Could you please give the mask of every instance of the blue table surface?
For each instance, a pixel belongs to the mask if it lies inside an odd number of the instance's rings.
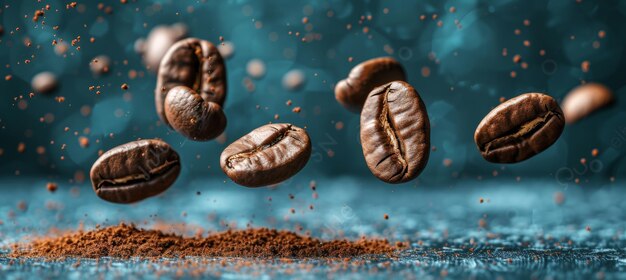
[[[391,241],[409,241],[411,246],[396,258],[374,256],[363,258],[365,264],[342,266],[343,260],[297,260],[293,261],[191,258],[154,261],[109,259],[52,261],[11,259],[0,253],[0,275],[7,280],[35,277],[82,279],[105,278],[182,278],[205,277],[243,278],[315,278],[331,276],[338,278],[381,278],[396,277],[425,279],[445,276],[455,278],[581,278],[622,277],[626,260],[624,187],[618,182],[593,187],[576,185],[567,187],[547,181],[484,180],[437,187],[414,185],[393,186],[346,177],[316,180],[316,191],[311,190],[309,181],[290,181],[275,188],[247,189],[228,182],[205,179],[199,179],[176,185],[162,195],[131,205],[119,205],[108,203],[97,198],[88,184],[73,186],[61,185],[55,193],[47,192],[45,179],[1,180],[3,193],[0,197],[0,242],[6,254],[11,243],[28,241],[30,237],[49,233],[51,229],[72,230],[82,225],[87,230],[99,225],[114,225],[120,222],[131,222],[145,228],[160,227],[182,234],[192,234],[200,228],[205,233],[248,226],[308,231],[314,236],[325,239],[342,238],[355,239],[362,235],[385,238]],[[555,198],[556,193],[564,194],[564,202],[557,205]]]

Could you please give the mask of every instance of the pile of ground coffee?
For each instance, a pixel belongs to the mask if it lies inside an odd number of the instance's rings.
[[[109,257],[121,258],[142,257],[150,258],[195,256],[204,257],[240,257],[263,258],[304,258],[349,257],[368,255],[391,254],[397,249],[386,240],[363,239],[356,241],[339,240],[325,241],[309,237],[298,235],[292,232],[262,228],[239,230],[231,230],[210,235],[206,237],[192,237],[188,238],[173,234],[168,234],[161,231],[140,229],[133,225],[121,224],[117,226],[108,227],[85,232],[81,231],[54,238],[44,238],[35,240],[31,243],[14,245],[10,257],[19,258],[31,257],[35,258],[62,259],[70,257],[90,258]]]

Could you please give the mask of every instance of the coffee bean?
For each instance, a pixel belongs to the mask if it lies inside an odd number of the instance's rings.
[[[199,94],[206,102],[214,102],[222,106],[226,96],[226,71],[224,62],[216,47],[211,43],[207,41],[194,38],[190,38],[179,41],[172,46],[165,55],[161,62],[158,73],[155,94],[157,113],[166,124],[170,124],[165,115],[164,104],[166,96],[169,90],[177,86],[185,86],[190,88]]]
[[[180,166],[179,155],[165,142],[155,139],[149,139],[130,142],[114,148],[103,154],[93,165],[90,172],[91,179],[94,190],[99,197],[105,200],[116,203],[131,203],[160,194],[172,185],[180,173]]]
[[[579,86],[568,93],[561,104],[565,118],[566,124],[574,123],[582,119],[596,111],[613,103],[614,97],[610,89],[603,85],[595,83],[591,83]]]
[[[338,102],[350,111],[358,113],[362,108],[369,93],[375,88],[393,81],[406,81],[405,71],[399,62],[390,57],[381,57],[368,60],[359,64],[352,69],[346,79],[339,81],[335,87],[335,97]]]
[[[155,97],[157,112],[164,122],[185,136],[197,141],[205,141],[215,138],[225,129],[226,119],[221,107],[224,101],[226,92],[226,83],[225,64],[216,47],[208,41],[193,38],[189,38],[178,42],[173,45],[162,60],[157,79],[157,87],[155,93]],[[175,93],[175,97],[167,98],[170,93]],[[183,87],[176,90],[171,90],[179,86]]]
[[[294,91],[298,90],[303,87],[306,81],[305,75],[303,71],[297,69],[293,69],[288,72],[283,76],[282,81],[283,88],[290,91]]]
[[[89,66],[91,71],[94,75],[98,76],[106,74],[110,72],[110,66],[111,62],[109,57],[105,55],[100,55],[92,59]]]
[[[526,93],[511,99],[494,108],[479,124],[474,135],[475,142],[483,157],[488,161],[496,163],[513,163],[525,160],[541,152],[551,146],[559,137],[563,130],[565,124],[562,110],[554,99],[548,95],[537,93]]]
[[[311,154],[311,144],[310,139],[306,131],[290,124],[269,124],[258,128],[229,145],[222,153],[220,160],[221,167],[228,177],[238,184],[250,187],[257,187],[276,184],[293,176],[305,166]]]
[[[227,41],[221,43],[217,45],[218,50],[224,59],[228,59],[234,55],[235,49],[235,45],[231,42]]]
[[[37,93],[47,94],[52,92],[57,89],[58,85],[56,75],[51,72],[41,72],[33,77],[31,81],[31,86],[33,90]]]
[[[182,86],[177,86],[170,90],[167,95],[165,101],[165,112],[166,118],[174,129],[183,135],[195,141],[203,141],[215,138],[223,132],[226,126],[226,118],[219,104],[212,102],[205,102],[200,95],[188,87]]]
[[[395,81],[373,89],[366,100],[361,113],[360,126],[360,138],[364,155],[367,165],[372,173],[381,180],[390,183],[402,183],[416,178],[426,166],[429,157],[430,147],[430,124],[425,106],[418,92],[410,84],[400,81]]]
[[[160,25],[156,26],[151,30],[146,39],[139,39],[135,44],[135,50],[142,55],[143,60],[149,70],[153,71],[157,71],[162,59],[168,50],[173,44],[187,36],[187,26],[181,23],[177,23],[170,26],[166,25]]]

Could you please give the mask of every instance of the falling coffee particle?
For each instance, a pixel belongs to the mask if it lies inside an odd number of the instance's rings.
[[[597,157],[599,154],[599,150],[596,148],[595,148],[591,151],[591,155],[594,157]]]
[[[47,182],[46,188],[49,192],[54,193],[57,189],[58,187],[56,183],[49,182],[48,184]]]
[[[79,136],[78,142],[79,140],[79,145],[83,148],[87,148],[89,145],[89,139],[87,137],[81,136],[80,138]]]

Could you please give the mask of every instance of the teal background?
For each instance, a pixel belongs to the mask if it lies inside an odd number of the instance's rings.
[[[625,89],[626,2],[622,1],[444,1],[340,1],[258,1],[223,1],[130,1],[125,6],[116,1],[102,1],[114,11],[108,15],[97,8],[97,1],[79,1],[75,9],[65,9],[65,1],[4,1],[0,9],[0,21],[5,33],[0,38],[0,76],[13,75],[11,80],[0,80],[0,174],[7,178],[45,177],[49,180],[72,183],[86,177],[99,152],[138,138],[159,137],[170,143],[183,157],[182,182],[205,177],[228,180],[219,167],[219,155],[228,144],[253,129],[274,120],[274,115],[279,113],[279,120],[307,128],[314,144],[313,156],[307,166],[295,177],[303,181],[325,178],[353,177],[384,186],[371,175],[364,162],[359,142],[359,116],[343,109],[334,99],[333,87],[357,63],[373,57],[391,55],[405,66],[411,84],[419,91],[426,104],[432,127],[432,145],[436,147],[423,174],[409,185],[451,185],[468,180],[494,180],[508,183],[543,177],[566,188],[578,177],[580,184],[595,188],[610,184],[610,178],[619,181],[626,170],[626,115],[623,97]],[[189,27],[189,35],[218,43],[220,35],[235,45],[235,55],[226,61],[229,89],[225,106],[228,122],[226,142],[193,142],[159,124],[153,101],[156,76],[145,69],[133,46],[136,40],[147,35],[153,26],[183,22]],[[614,89],[618,104],[565,129],[558,142],[542,154],[516,165],[497,165],[484,161],[473,143],[473,133],[477,124],[499,101],[500,97],[510,98],[528,91],[546,92],[559,100],[581,81],[601,82]],[[42,71],[52,71],[59,76],[60,88],[54,95],[29,97],[31,77]],[[245,89],[246,63],[252,59],[262,59],[267,69],[264,77],[252,80],[256,89],[251,93]],[[281,87],[282,76],[291,69],[301,69],[306,75],[306,84],[300,91],[290,92]],[[113,60],[110,75],[94,77],[89,70],[89,60],[103,53]],[[66,57],[55,55],[52,39],[69,41],[81,35],[80,50],[70,47]],[[31,21],[33,12],[49,3],[52,8],[44,17],[45,25]],[[78,136],[89,137],[91,146],[82,149],[78,143]],[[529,68],[523,69],[511,60],[518,53]],[[86,105],[93,109],[88,117],[81,116],[80,108]],[[130,69],[145,74],[133,80],[127,76]],[[93,84],[102,86],[100,96],[87,89]],[[28,105],[24,111],[18,108],[19,96],[23,96]],[[587,74],[580,69],[582,61],[589,61],[591,66]],[[48,113],[55,117],[51,123],[39,121]],[[320,39],[307,42],[300,41],[307,34]],[[125,98],[120,86],[124,82],[130,86]],[[18,142],[26,144],[24,153],[17,153]],[[57,103],[53,96],[65,96],[65,103]],[[45,155],[36,153],[38,145],[46,148]],[[431,69],[428,78],[421,75],[424,67]],[[300,115],[290,111],[296,106],[303,107]],[[590,152],[599,148],[600,156],[592,158]],[[444,167],[443,159],[451,159],[452,165]],[[343,130],[335,129],[338,122],[343,123]],[[24,45],[26,39],[33,41],[30,47]],[[603,39],[598,36],[601,30],[607,34]],[[286,100],[292,100],[293,106],[285,106]],[[580,164],[580,158],[587,158],[586,164]],[[307,16],[310,27],[302,22]]]

